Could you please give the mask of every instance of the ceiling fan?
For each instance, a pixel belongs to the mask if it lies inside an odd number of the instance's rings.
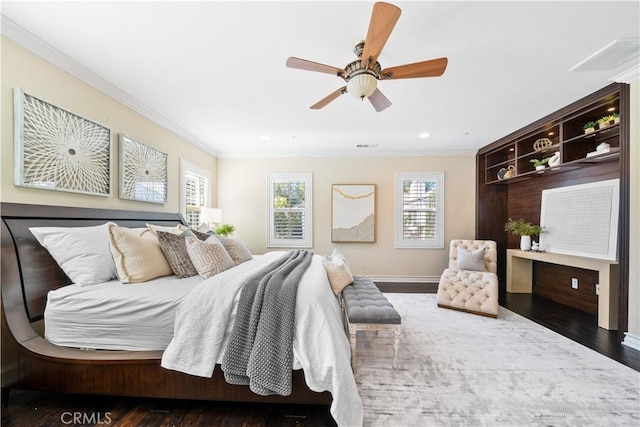
[[[445,71],[448,61],[446,57],[429,60],[382,69],[381,65],[377,60],[401,13],[400,8],[388,3],[378,2],[374,5],[366,39],[354,45],[353,51],[359,59],[348,64],[344,69],[310,61],[295,57],[289,57],[286,62],[286,67],[325,73],[334,74],[343,79],[347,83],[309,108],[314,109],[320,109],[347,92],[362,99],[367,98],[378,112],[382,111],[392,104],[377,87],[377,81],[408,78],[431,77],[441,76]]]

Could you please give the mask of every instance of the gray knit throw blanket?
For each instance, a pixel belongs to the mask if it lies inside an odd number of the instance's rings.
[[[223,357],[222,368],[226,381],[231,384],[248,385],[253,392],[262,395],[278,394],[285,396],[291,394],[294,326],[298,284],[311,262],[314,253],[304,250],[298,250],[289,252],[249,278],[243,286],[239,300],[233,329]]]

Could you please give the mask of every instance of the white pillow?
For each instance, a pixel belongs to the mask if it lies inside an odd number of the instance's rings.
[[[106,282],[117,277],[115,265],[109,249],[109,242],[108,229],[110,222],[99,226],[79,227],[30,227],[29,229],[41,245],[45,247],[60,267],[73,282],[80,285],[89,285]]]
[[[342,253],[336,248],[334,248],[330,256],[325,256],[325,259],[330,261],[333,260],[342,260],[349,268],[349,264],[348,262]]]

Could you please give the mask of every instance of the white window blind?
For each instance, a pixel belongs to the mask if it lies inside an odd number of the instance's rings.
[[[269,174],[269,196],[268,200],[269,224],[267,247],[312,247],[312,174]]]
[[[423,172],[419,173],[397,173],[396,178],[396,248],[444,248],[444,216],[443,207],[444,187],[444,173]]]
[[[201,208],[208,206],[209,201],[208,198],[209,192],[210,172],[181,158],[181,212],[190,227],[198,227],[200,224]]]

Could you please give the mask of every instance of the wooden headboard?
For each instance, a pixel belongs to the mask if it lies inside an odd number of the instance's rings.
[[[21,296],[30,323],[43,318],[47,292],[71,284],[70,280],[53,259],[46,249],[42,247],[30,231],[28,227],[78,227],[99,225],[111,220],[121,226],[132,227],[144,227],[147,222],[163,225],[187,224],[181,214],[170,213],[50,206],[12,203],[1,203],[0,212],[2,220],[1,249],[1,275],[2,299],[6,308],[7,296],[10,300]]]

